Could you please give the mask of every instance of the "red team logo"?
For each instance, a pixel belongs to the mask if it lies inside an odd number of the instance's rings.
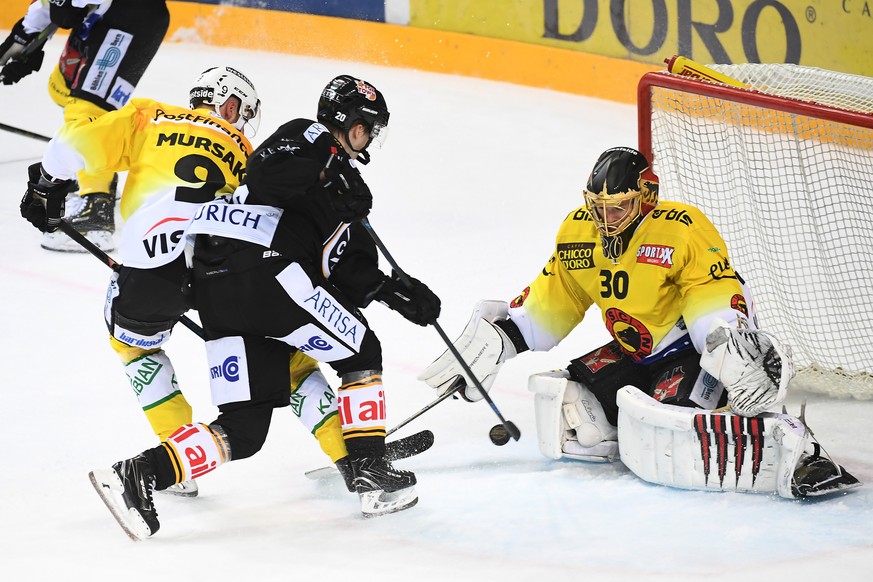
[[[358,92],[365,96],[368,100],[372,101],[376,101],[376,94],[375,89],[371,86],[367,84],[362,81],[356,81],[356,88]]]
[[[654,398],[660,402],[677,396],[679,385],[685,376],[683,368],[680,366],[661,377],[656,385],[653,395]]]
[[[592,374],[596,374],[600,370],[608,365],[618,363],[622,357],[620,351],[616,349],[613,344],[607,344],[582,358],[582,363],[590,370]]]
[[[748,317],[748,309],[746,301],[743,295],[739,294],[735,294],[731,299],[731,306],[734,310],[738,311]]]
[[[650,355],[653,347],[653,339],[651,334],[644,324],[635,318],[616,308],[610,308],[604,314],[604,320],[609,332],[619,343],[622,350],[636,361],[641,360]]]
[[[521,307],[527,298],[530,292],[530,287],[526,287],[519,296],[518,296],[510,303],[510,307],[514,308]]]

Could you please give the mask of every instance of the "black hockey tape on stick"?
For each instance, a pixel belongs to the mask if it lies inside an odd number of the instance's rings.
[[[497,416],[512,438],[517,441],[521,438],[520,431],[514,423],[505,419],[493,401],[443,330],[436,320],[432,324],[463,370],[473,382],[476,388]],[[376,233],[366,217],[360,221],[382,254],[400,279],[407,288],[412,289],[413,285],[408,275],[400,268]]]
[[[119,271],[122,265],[116,261],[105,252],[72,227],[69,223],[62,219],[59,224],[59,229],[74,241],[80,245],[114,271]],[[202,339],[206,339],[202,328],[186,316],[182,315],[179,322]]]
[[[0,122],[0,129],[12,133],[35,139],[46,142],[50,141],[52,139],[50,137],[39,134],[4,124]]]

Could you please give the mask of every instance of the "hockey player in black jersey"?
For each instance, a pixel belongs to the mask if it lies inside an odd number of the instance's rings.
[[[368,147],[385,136],[389,113],[383,95],[370,84],[345,74],[330,81],[318,102],[317,120],[297,119],[284,124],[249,157],[245,184],[234,194],[234,204],[218,201],[202,206],[187,234],[196,237],[194,259],[196,303],[206,332],[213,400],[221,412],[213,423],[181,426],[164,444],[113,466],[112,470],[92,472],[92,480],[113,482],[122,486],[114,515],[129,534],[140,539],[156,532],[159,525],[150,492],[211,471],[223,462],[254,456],[266,439],[273,408],[289,405],[289,354],[296,348],[334,368],[341,378],[339,410],[349,460],[339,468],[350,473],[366,517],[407,509],[417,502],[415,474],[394,468],[385,457],[385,403],[380,342],[359,310],[375,300],[383,303],[417,325],[436,322],[441,302],[423,283],[413,279],[411,289],[379,270],[376,247],[358,220],[368,215],[373,198],[355,163],[369,161]]]

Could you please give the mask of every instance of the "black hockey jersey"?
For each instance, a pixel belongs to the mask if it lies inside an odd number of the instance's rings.
[[[248,159],[245,185],[234,198],[243,204],[281,209],[281,217],[268,245],[269,249],[281,255],[281,259],[298,263],[313,275],[320,274],[357,305],[363,307],[369,303],[372,295],[387,276],[378,269],[378,257],[375,245],[361,224],[343,222],[333,207],[329,196],[320,186],[320,173],[332,155],[341,163],[351,167],[348,171],[359,172],[341,145],[325,126],[312,120],[297,119],[284,124],[261,145]],[[239,248],[253,245],[237,240]]]

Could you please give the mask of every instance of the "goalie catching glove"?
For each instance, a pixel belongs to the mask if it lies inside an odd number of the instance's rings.
[[[728,392],[728,403],[736,414],[748,417],[755,416],[785,400],[788,384],[795,374],[791,350],[771,335],[758,330],[738,329],[717,318],[713,323],[706,338],[706,343],[700,362],[702,368],[721,382]]]
[[[505,361],[517,355],[517,350],[507,334],[493,322],[508,319],[508,304],[500,301],[479,301],[467,325],[461,335],[453,344],[485,391],[490,390],[498,371]],[[454,388],[456,380],[462,380],[462,385],[458,393],[465,401],[472,402],[480,400],[484,397],[463,370],[451,351],[447,350],[417,377],[436,390],[440,396]]]

